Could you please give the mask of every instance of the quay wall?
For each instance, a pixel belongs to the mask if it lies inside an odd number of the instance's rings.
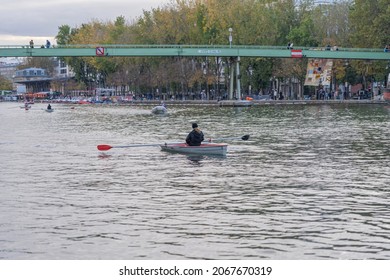
[[[251,106],[262,106],[285,105],[314,105],[337,104],[379,104],[387,104],[387,102],[383,100],[268,100],[264,101],[251,101]],[[229,102],[225,101],[222,103],[215,100],[182,100],[184,101],[177,100],[172,101],[163,101],[168,106],[174,105],[182,106],[186,105],[201,106],[222,106],[226,107],[230,106]],[[123,103],[120,105],[138,105],[142,106],[155,105],[161,105],[161,101],[157,100],[134,100],[127,103]],[[232,101],[231,107],[234,107],[234,103],[238,101]]]

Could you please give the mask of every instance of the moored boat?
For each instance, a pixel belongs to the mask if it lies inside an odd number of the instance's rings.
[[[199,146],[190,146],[185,143],[180,143],[178,144],[168,144],[160,145],[161,149],[164,151],[172,152],[177,153],[192,154],[213,155],[218,155],[222,156],[226,155],[227,151],[227,146],[229,145],[222,143],[212,143],[202,144]]]

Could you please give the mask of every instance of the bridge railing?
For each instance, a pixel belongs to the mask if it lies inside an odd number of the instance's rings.
[[[54,45],[50,48],[69,49],[87,49],[99,47],[112,48],[119,48],[117,49],[125,48],[129,49],[156,48],[166,48],[170,49],[175,48],[190,48],[196,49],[198,48],[207,49],[256,49],[279,50],[283,50],[287,49],[287,46],[276,46],[254,45],[232,45],[231,47],[228,45],[157,45],[142,45],[134,44],[136,45],[122,44],[78,44],[74,45]],[[330,50],[326,47],[308,47],[294,46],[294,49],[302,50],[315,51],[334,51],[357,52],[384,52],[384,49],[378,48],[349,48],[337,47],[337,50]],[[30,48],[30,45],[0,45],[0,48]],[[35,48],[41,48],[38,44]]]

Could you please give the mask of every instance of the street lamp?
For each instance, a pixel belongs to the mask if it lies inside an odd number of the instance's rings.
[[[231,100],[233,99],[233,95],[234,75],[234,65],[233,67],[234,60],[232,56],[229,60],[229,71],[229,100]],[[229,33],[229,41],[230,49],[232,46],[232,33],[233,29],[231,28],[228,29]]]
[[[228,29],[230,34],[229,35],[229,39],[230,49],[232,46],[232,33],[233,29],[231,28]]]

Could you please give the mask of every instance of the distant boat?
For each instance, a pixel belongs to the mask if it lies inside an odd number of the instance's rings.
[[[86,100],[80,100],[76,103],[81,104],[90,104],[92,103]]]
[[[154,114],[166,114],[167,112],[167,108],[165,106],[161,105],[154,107],[151,112]]]
[[[46,112],[53,112],[55,110],[51,108],[52,109],[45,109]]]

